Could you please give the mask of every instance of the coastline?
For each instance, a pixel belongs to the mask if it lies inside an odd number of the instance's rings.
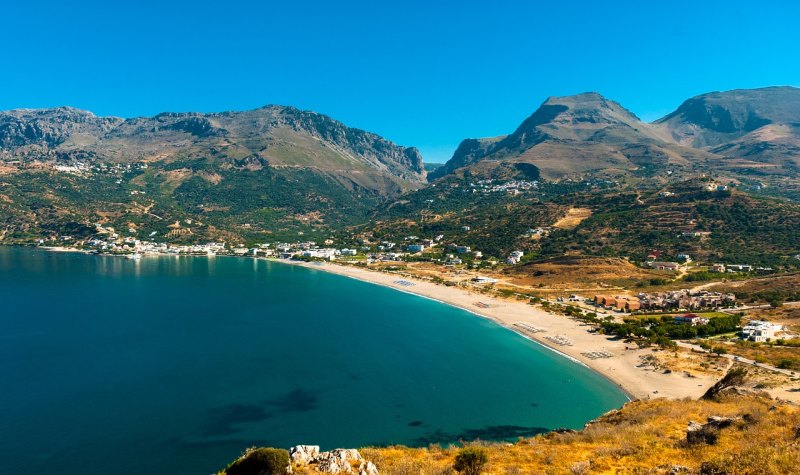
[[[269,261],[324,271],[429,299],[464,310],[478,317],[485,318],[601,375],[617,386],[629,400],[660,398],[679,399],[687,397],[699,398],[717,379],[709,375],[687,376],[681,373],[666,374],[639,367],[641,357],[653,353],[652,349],[632,349],[623,342],[612,339],[604,335],[586,332],[587,325],[564,316],[550,313],[522,302],[505,300],[455,287],[449,287],[417,279],[396,276],[373,270],[326,262],[308,262],[271,259]],[[555,335],[566,337],[574,343],[570,346],[558,345],[544,337]],[[515,326],[517,322],[526,323],[546,331],[534,333],[526,332]],[[610,358],[591,359],[581,353],[604,351],[612,354]],[[413,282],[413,285],[400,285],[399,281]],[[479,302],[488,306],[475,306]]]

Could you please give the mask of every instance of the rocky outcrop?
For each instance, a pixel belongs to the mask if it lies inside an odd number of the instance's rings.
[[[721,430],[730,426],[737,422],[742,421],[742,417],[732,417],[710,416],[707,423],[701,424],[694,421],[690,421],[686,432],[686,441],[689,446],[704,444],[708,444],[712,445],[716,443],[718,439]]]
[[[320,446],[301,445],[290,448],[289,452],[292,463],[303,465],[309,464],[319,456],[320,452]]]
[[[298,445],[289,450],[290,456],[293,464],[313,468],[322,473],[342,474],[373,475],[378,475],[377,467],[370,461],[365,460],[356,449],[339,449],[323,452],[319,452],[319,446]]]

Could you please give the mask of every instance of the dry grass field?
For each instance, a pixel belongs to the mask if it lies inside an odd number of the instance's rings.
[[[800,462],[800,447],[798,440],[800,425],[800,411],[797,407],[754,396],[728,396],[716,402],[687,400],[678,401],[656,400],[629,403],[623,409],[607,414],[578,432],[552,433],[511,443],[473,443],[484,447],[488,455],[487,474],[657,474],[680,473],[725,474],[792,474]],[[370,448],[362,450],[364,457],[375,462],[381,474],[398,475],[433,475],[453,473],[452,466],[459,448],[433,446],[417,449],[404,447]],[[720,431],[717,443],[688,446],[686,442],[686,428],[690,421],[704,423],[709,416],[742,417],[740,421]]]

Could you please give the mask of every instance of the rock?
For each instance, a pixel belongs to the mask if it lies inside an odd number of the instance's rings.
[[[379,475],[377,468],[371,461],[366,461],[361,464],[358,470],[358,475]]]
[[[701,443],[705,443],[705,438],[702,432],[703,426],[695,421],[690,421],[686,431],[687,442],[689,446],[696,445]]]
[[[290,449],[289,452],[291,460],[294,463],[306,465],[312,463],[320,455],[320,446],[302,445],[298,445]]]
[[[301,465],[313,465],[316,470],[323,473],[340,474],[367,475],[378,475],[379,473],[376,466],[370,461],[365,460],[356,449],[337,449],[320,453],[320,446],[299,445],[289,449],[290,456],[293,463]]]
[[[320,472],[329,473],[354,473],[353,465],[359,466],[359,474],[363,465],[368,465],[360,454],[356,449],[335,449],[335,450],[320,453],[316,458],[317,468]]]
[[[696,445],[704,443],[714,445],[717,441],[720,430],[729,427],[734,423],[742,420],[742,417],[736,417],[710,416],[707,423],[702,425],[694,421],[690,421],[686,431],[687,445]]]
[[[708,423],[704,426],[711,426],[715,427],[719,429],[725,428],[731,425],[735,422],[742,420],[740,417],[730,418],[732,417],[714,416],[710,416],[708,419]]]

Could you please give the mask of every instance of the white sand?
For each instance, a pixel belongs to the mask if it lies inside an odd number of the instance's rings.
[[[550,313],[522,302],[499,299],[457,288],[361,268],[330,263],[312,263],[280,261],[313,269],[321,270],[369,282],[440,301],[463,309],[494,321],[579,362],[603,375],[615,383],[632,398],[641,399],[662,397],[675,399],[688,397],[698,398],[717,380],[712,375],[689,377],[682,373],[664,374],[638,367],[642,355],[650,354],[654,350],[642,349],[625,349],[634,347],[600,334],[589,333],[587,325],[564,316]],[[546,331],[531,334],[514,327],[515,322],[524,322]],[[545,336],[564,336],[573,342],[573,346],[562,346],[547,340]],[[593,360],[580,353],[603,351],[611,353],[613,357]],[[413,282],[414,286],[405,286],[395,283],[399,280]],[[480,308],[475,302],[487,303],[489,308]]]

